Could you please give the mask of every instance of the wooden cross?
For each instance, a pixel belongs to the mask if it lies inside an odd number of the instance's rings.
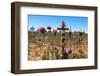
[[[62,54],[66,54],[63,52],[65,52],[64,48],[65,46],[64,45],[65,37],[65,33],[62,33]],[[63,30],[61,31],[69,30],[69,28],[65,28],[65,24],[63,20],[62,23],[61,28],[57,28],[57,30]]]

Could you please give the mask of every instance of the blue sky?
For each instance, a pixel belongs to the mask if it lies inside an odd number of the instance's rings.
[[[60,28],[60,26],[62,22],[63,21],[64,21],[67,27],[71,27],[72,31],[78,31],[82,29],[83,30],[87,33],[88,29],[88,17],[81,17],[67,16],[54,16],[40,15],[29,15],[28,18],[28,30],[31,29],[29,28],[33,26],[35,28],[35,32],[39,27],[43,27],[47,28],[47,26],[51,26],[53,29],[57,29],[59,26]]]

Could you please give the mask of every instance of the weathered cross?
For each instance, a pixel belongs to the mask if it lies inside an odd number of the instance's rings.
[[[65,48],[64,44],[65,38],[65,32],[63,32],[62,35],[62,55],[63,53],[65,57],[62,58],[66,59],[68,57],[66,56],[65,55],[65,51],[64,46]],[[66,26],[64,22],[65,21],[62,21],[61,28],[57,28],[57,30],[63,30],[61,31],[69,30],[69,28],[65,28]]]

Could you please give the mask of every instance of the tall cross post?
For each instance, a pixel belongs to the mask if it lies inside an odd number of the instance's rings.
[[[59,30],[63,31],[62,35],[62,49],[63,59],[67,59],[67,55],[66,57],[67,53],[66,55],[65,50],[64,48],[65,48],[64,44],[65,40],[65,31],[64,33],[65,30],[69,30],[69,28],[65,28],[66,26],[63,20],[62,23],[61,28],[57,28],[57,30]]]

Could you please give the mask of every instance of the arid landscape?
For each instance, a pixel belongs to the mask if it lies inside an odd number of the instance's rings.
[[[86,17],[63,16],[46,15],[29,15],[28,18],[29,19],[28,26],[28,60],[31,61],[44,60],[48,60],[71,59],[81,59],[88,58],[88,18]]]
[[[62,37],[62,32],[56,32],[56,35],[54,31],[47,31],[49,32],[45,31],[44,33],[38,31],[36,32],[30,32],[29,30],[28,35],[28,60],[31,61],[44,60],[48,60],[63,59],[74,59],[87,58],[88,56],[88,41],[87,39],[88,35],[84,32],[78,31],[80,32],[71,32],[71,35],[70,32],[65,32],[64,40],[65,38],[64,42],[62,42],[63,36]]]

